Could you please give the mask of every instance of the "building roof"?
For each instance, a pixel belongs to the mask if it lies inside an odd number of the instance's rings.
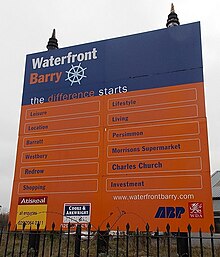
[[[211,178],[212,190],[212,197],[215,198],[220,198],[220,170],[212,174]]]

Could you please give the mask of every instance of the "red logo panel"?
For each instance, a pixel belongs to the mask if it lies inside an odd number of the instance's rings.
[[[188,204],[189,214],[189,218],[203,218],[204,214],[203,216],[203,203],[201,202],[191,202],[189,203]]]

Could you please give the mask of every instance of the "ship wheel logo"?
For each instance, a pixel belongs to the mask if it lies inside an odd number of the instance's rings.
[[[88,76],[85,75],[85,70],[88,68],[85,68],[81,67],[81,63],[77,66],[75,66],[71,65],[71,67],[67,72],[66,70],[67,75],[67,79],[66,77],[65,81],[69,81],[71,83],[71,87],[74,83],[78,83],[80,85],[82,79]]]

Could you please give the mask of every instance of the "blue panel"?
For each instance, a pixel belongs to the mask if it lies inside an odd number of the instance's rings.
[[[199,22],[150,32],[148,32],[124,37],[96,42],[44,52],[28,55],[26,62],[26,68],[23,97],[23,105],[30,104],[30,98],[35,97],[44,97],[46,102],[50,94],[63,93],[74,93],[93,90],[98,96],[101,88],[117,87],[121,85],[126,85],[128,91],[176,85],[203,81],[200,31],[200,26]],[[73,77],[73,72],[78,73],[78,76]],[[34,65],[38,63],[42,65]]]

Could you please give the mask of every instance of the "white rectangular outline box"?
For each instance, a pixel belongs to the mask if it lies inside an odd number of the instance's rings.
[[[114,158],[119,158],[130,157],[137,156],[154,155],[166,155],[179,154],[192,153],[201,152],[201,143],[199,138],[196,138],[192,139],[185,139],[175,140],[163,141],[145,142],[138,142],[133,144],[138,144],[142,145],[147,144],[152,144],[152,143],[156,145],[157,143],[161,143],[165,142],[170,143],[174,142],[187,141],[198,141],[199,147],[199,149],[194,151],[182,152],[164,153],[154,153],[152,154],[148,152],[138,154],[128,155],[124,155],[116,156],[118,155],[113,156],[109,156],[108,152],[110,147],[114,147],[129,146],[129,144],[110,145],[108,145],[107,150],[107,156],[109,159]]]
[[[194,105],[189,105],[170,107],[163,108],[144,110],[135,111],[125,112],[124,113],[122,112],[112,113],[107,115],[107,122],[108,126],[120,126],[124,125],[141,123],[154,122],[172,120],[176,120],[193,118],[197,118],[198,116],[198,105],[196,104],[192,104]],[[187,115],[179,117],[173,118],[164,118],[157,120],[158,119],[153,119],[137,121],[120,123],[114,123],[116,124],[110,123],[109,124],[110,116],[117,115],[127,115],[135,113],[148,112],[150,112],[156,110],[164,110],[178,108],[185,108],[188,107],[194,107],[196,112],[195,115]]]
[[[141,126],[129,127],[112,129],[108,129],[107,139],[109,143],[120,141],[135,140],[151,138],[158,138],[175,137],[188,136],[195,135],[199,135],[200,133],[200,126],[199,121],[189,121],[187,122],[180,122],[163,124],[157,125],[159,124],[153,125]],[[111,132],[125,129],[123,130],[135,129],[150,128],[157,127],[170,126],[174,125],[173,126],[181,124],[193,124],[194,122],[197,126],[198,132],[196,133],[189,134],[189,133],[184,134],[180,134],[163,136],[146,136],[135,138],[124,138],[124,137],[120,139],[110,139],[110,133],[113,133]]]
[[[76,118],[64,119],[41,121],[37,122],[25,123],[23,126],[23,133],[27,135],[34,134],[44,133],[48,133],[56,131],[72,130],[76,130],[90,128],[95,128],[100,127],[100,115],[95,115],[93,116],[88,116],[80,117]],[[27,126],[31,124],[38,124],[47,123],[47,124],[51,122],[59,122],[59,123],[65,120],[70,120],[85,119],[93,117],[98,117],[98,124],[93,126],[89,126],[74,128],[74,127],[58,129],[48,130],[36,132],[35,131],[27,132],[25,131]]]
[[[46,195],[51,194],[58,194],[75,193],[93,193],[98,191],[98,179],[78,179],[74,180],[54,180],[46,181],[44,180],[32,182],[25,181],[27,182],[20,182],[18,183],[17,194],[20,195],[33,195],[42,194]],[[69,181],[73,181],[77,182],[78,181],[84,183],[82,182],[89,181],[95,181],[96,183],[96,188],[95,190],[81,191],[72,191],[56,192],[50,192],[46,191],[41,193],[42,192],[35,192],[37,193],[29,192],[19,192],[19,188],[24,184],[29,184],[52,183],[64,183]]]
[[[195,88],[190,88],[188,89],[182,89],[174,90],[163,92],[144,94],[137,95],[133,96],[133,95],[129,97],[124,97],[108,99],[108,111],[120,110],[127,109],[128,107],[133,109],[143,107],[149,106],[148,107],[154,106],[158,106],[168,104],[182,103],[196,101],[198,100],[197,89]],[[134,100],[139,97],[150,96],[154,96],[165,94],[169,94],[174,92],[174,93],[178,92],[182,92],[184,91],[194,91],[195,93],[195,98],[191,100],[167,102],[165,103],[149,104],[134,106],[128,106],[117,109],[115,108],[111,108],[110,103],[112,101],[126,101],[126,99],[130,99],[130,100],[134,99]]]
[[[23,141],[23,148],[39,148],[58,146],[72,145],[76,144],[78,145],[82,144],[95,143],[99,143],[100,141],[100,132],[99,130],[96,130],[92,131],[76,132],[63,133],[55,134],[49,134],[51,135],[45,134],[47,135],[24,136]],[[64,144],[60,143],[56,145],[54,144],[55,145],[50,144],[52,145],[34,146],[25,146],[25,140],[28,140],[28,138],[32,138],[47,137],[51,137],[63,135],[81,134],[91,133],[90,132],[94,133],[95,131],[98,134],[97,141],[93,141],[78,143],[73,143],[73,142],[68,144]]]
[[[183,172],[190,171],[202,171],[202,160],[201,156],[194,156],[192,157],[188,156],[190,157],[185,157],[167,158],[147,159],[140,160],[133,160],[135,159],[129,160],[111,161],[107,162],[107,174],[109,175],[126,174],[124,173],[135,174],[141,174],[158,173],[167,173],[178,172],[185,171]],[[157,171],[155,168],[155,170],[137,171],[128,170],[124,171],[109,172],[108,165],[108,164],[113,163],[120,163],[133,162],[150,161],[159,160],[157,161],[180,159],[197,159],[195,158],[199,159],[200,163],[200,168],[198,169],[189,169],[191,170],[181,169],[168,170],[166,169]]]
[[[142,177],[130,177],[112,178],[107,178],[106,181],[106,192],[123,192],[140,191],[138,192],[147,191],[166,191],[170,191],[181,190],[179,191],[186,190],[198,190],[203,188],[202,177],[201,175],[178,175],[176,176],[152,176]],[[192,177],[199,177],[200,179],[200,187],[184,188],[171,188],[173,189],[167,188],[160,188],[148,189],[146,188],[142,189],[138,189],[134,187],[133,189],[130,188],[126,190],[127,189],[119,190],[109,190],[108,187],[108,181],[110,180],[114,181],[119,180],[133,179],[137,179],[139,178],[141,179],[146,178],[150,180],[150,179],[155,178],[161,179],[162,178],[178,178],[180,179],[184,177],[189,177],[187,178],[192,179]]]
[[[29,151],[32,153],[38,153],[43,151],[44,152],[51,152],[65,150],[82,149],[94,148],[98,149],[97,154],[97,156],[93,157],[86,158],[88,157],[81,158],[65,159],[62,161],[80,160],[84,160],[91,159],[91,160],[98,159],[99,157],[99,146],[92,146],[88,147],[83,147],[67,148],[62,148],[46,150],[44,149],[45,150],[40,150],[40,149],[37,151]],[[30,153],[28,151],[26,152],[22,152],[21,157],[21,163],[23,164],[30,163],[34,163],[34,161],[38,163],[54,162],[61,161],[61,159],[51,160],[44,160],[42,161],[36,160],[29,162],[23,162],[22,160],[25,154],[26,154]]]
[[[79,177],[88,176],[94,176],[99,174],[99,162],[89,162],[85,163],[86,162],[82,163],[69,163],[53,165],[43,165],[27,166],[24,167],[24,166],[20,168],[20,179],[31,180],[39,178],[48,178],[61,177],[66,178],[64,177],[68,177],[81,176]],[[80,174],[62,175],[62,173],[59,177],[59,175],[49,176],[41,175],[43,176],[35,176],[37,177],[31,176],[30,178],[28,177],[22,177],[22,169],[26,169],[30,168],[30,169],[38,167],[36,168],[40,168],[49,167],[66,166],[70,165],[69,166],[79,165],[82,164],[97,164],[97,169],[96,173],[92,174]]]
[[[65,104],[53,106],[48,106],[36,108],[30,108],[26,110],[25,117],[26,120],[33,120],[41,118],[39,119],[44,119],[56,117],[70,116],[74,115],[87,114],[98,112],[100,112],[100,100],[96,100],[98,101],[85,102],[81,103],[82,102],[77,103]],[[27,115],[28,111],[38,111],[42,109],[42,110],[49,109],[58,108],[63,106],[67,107],[65,106],[79,105],[83,105],[89,103],[95,103],[93,102],[98,103],[98,110],[96,111],[80,112],[68,114],[59,115],[43,117],[39,116],[34,118],[28,118]]]

